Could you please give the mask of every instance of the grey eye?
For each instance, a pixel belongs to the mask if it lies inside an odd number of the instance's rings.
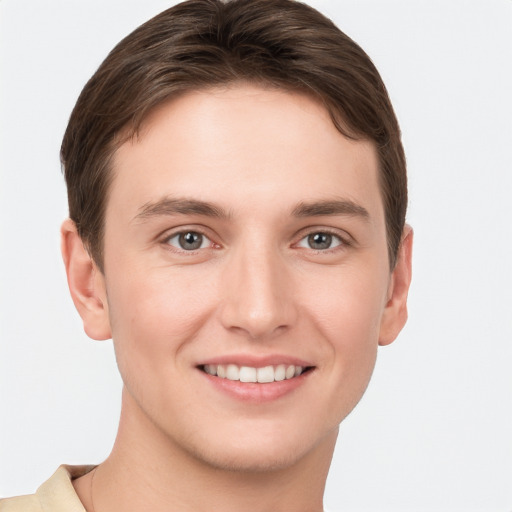
[[[300,247],[307,248],[315,250],[325,250],[333,248],[338,246],[343,243],[340,237],[329,233],[323,232],[315,232],[308,235],[301,240],[298,245]]]
[[[327,249],[331,247],[332,239],[332,235],[325,233],[315,233],[308,236],[308,243],[311,248],[318,250]]]
[[[203,248],[207,246],[211,243],[209,239],[205,236],[200,233],[192,231],[187,231],[185,232],[177,233],[177,234],[168,239],[167,243],[172,246],[185,251],[191,251]]]

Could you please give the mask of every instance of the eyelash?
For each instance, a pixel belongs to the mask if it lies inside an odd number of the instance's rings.
[[[352,244],[348,237],[340,235],[340,233],[328,229],[316,228],[303,233],[298,241],[292,244],[292,247],[312,251],[316,254],[322,254],[324,255],[339,251],[351,246]],[[199,253],[197,252],[207,249],[211,249],[220,248],[221,246],[212,241],[210,237],[201,229],[195,228],[193,229],[181,229],[168,235],[163,238],[162,242],[167,249],[180,254],[193,256]],[[315,249],[311,247],[305,247],[298,245],[302,242],[308,243],[307,238],[315,235],[327,235],[337,240],[337,244],[333,247],[329,247],[324,249]],[[171,245],[170,241],[176,238],[188,234],[194,234],[203,237],[201,241],[201,246],[195,249],[187,250],[183,248]],[[201,247],[205,242],[209,242],[208,247]]]

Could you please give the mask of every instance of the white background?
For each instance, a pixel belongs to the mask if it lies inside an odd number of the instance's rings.
[[[343,424],[326,492],[326,507],[333,511],[497,511],[512,512],[512,177],[512,0],[319,0],[310,2],[328,15],[372,56],[387,85],[403,130],[410,175],[409,222],[416,228],[414,279],[410,297],[410,321],[396,343],[380,350],[374,378],[362,402]],[[31,492],[62,463],[98,463],[109,454],[118,420],[120,383],[110,343],[87,340],[69,297],[59,250],[59,225],[68,210],[58,157],[60,143],[69,114],[82,87],[113,45],[144,20],[173,4],[169,1],[101,0],[0,0],[0,120],[0,496]]]

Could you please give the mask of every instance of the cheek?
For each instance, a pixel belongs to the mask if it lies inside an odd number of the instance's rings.
[[[207,292],[212,286],[200,286],[200,278],[193,279],[178,272],[171,274],[167,268],[152,271],[132,272],[129,278],[116,280],[114,285],[107,288],[109,303],[109,314],[116,355],[121,372],[159,372],[159,368],[168,371],[175,363],[175,359],[181,348],[194,338],[209,316],[212,307],[214,294]]]
[[[365,391],[373,371],[376,360],[381,319],[384,307],[387,283],[380,274],[371,272],[371,266],[366,266],[367,272],[344,272],[332,277],[326,290],[322,293],[310,295],[308,308],[310,317],[321,337],[327,341],[323,355],[325,366],[330,376],[330,385],[332,389],[330,409],[333,416],[333,424],[341,421],[357,403]]]
[[[318,329],[322,331],[335,347],[358,350],[368,344],[377,343],[380,323],[384,308],[387,289],[387,282],[386,275],[380,272],[374,271],[372,265],[364,265],[362,269],[356,268],[336,269],[325,279],[315,281],[329,284],[319,289],[317,293],[304,294],[308,299],[310,314]]]

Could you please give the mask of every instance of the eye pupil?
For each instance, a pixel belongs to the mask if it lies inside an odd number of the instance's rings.
[[[201,247],[203,241],[203,237],[201,234],[193,232],[187,232],[179,235],[179,244],[182,249],[187,250],[193,250],[197,249]]]
[[[330,247],[332,243],[332,235],[325,233],[315,233],[308,236],[308,243],[311,248],[316,249],[326,249]]]

